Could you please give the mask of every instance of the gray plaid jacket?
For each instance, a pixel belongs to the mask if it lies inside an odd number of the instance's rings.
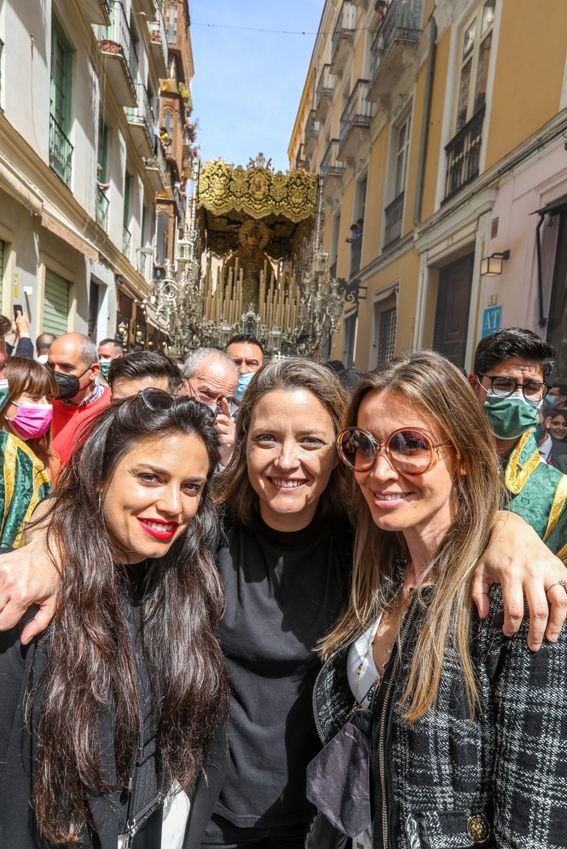
[[[490,615],[484,622],[474,618],[471,634],[471,650],[477,676],[481,708],[474,719],[469,718],[460,663],[455,649],[447,648],[436,707],[414,724],[404,723],[400,701],[423,611],[418,610],[400,655],[392,658],[375,699],[372,747],[373,832],[375,849],[458,849],[479,846],[507,849],[567,849],[567,632],[554,644],[547,643],[535,654],[527,649],[527,621],[513,639],[502,635],[503,607],[499,588],[492,587]],[[329,660],[318,677],[314,697],[317,724],[325,743],[342,727],[353,700],[346,681],[344,651]],[[391,693],[385,712],[381,708],[391,679]]]

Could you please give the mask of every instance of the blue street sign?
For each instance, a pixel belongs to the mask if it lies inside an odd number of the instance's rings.
[[[494,306],[483,309],[482,330],[482,338],[493,332],[500,329],[501,323],[502,306]]]

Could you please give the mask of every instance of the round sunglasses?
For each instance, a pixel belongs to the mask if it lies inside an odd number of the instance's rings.
[[[374,466],[378,454],[383,450],[386,457],[392,468],[403,474],[416,475],[426,473],[439,459],[439,448],[451,445],[450,441],[436,443],[432,434],[424,430],[413,428],[400,428],[391,433],[384,443],[379,443],[371,433],[356,427],[349,427],[339,432],[336,443],[339,456],[343,463],[355,471],[368,471]]]

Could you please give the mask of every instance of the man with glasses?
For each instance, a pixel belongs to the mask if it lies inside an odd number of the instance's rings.
[[[231,405],[238,383],[238,369],[231,357],[221,350],[210,348],[200,348],[189,355],[183,367],[185,383],[179,394],[186,394],[209,406],[215,414],[215,426],[219,440],[220,463],[223,468],[228,464],[234,450],[235,436],[235,426],[231,416]]]
[[[545,396],[555,354],[555,350],[532,331],[518,328],[506,328],[482,338],[475,353],[474,372],[467,377],[488,418],[504,471],[504,483],[510,499],[506,506],[529,523],[552,550],[567,564],[567,476],[540,460],[534,429],[539,422],[541,405]]]

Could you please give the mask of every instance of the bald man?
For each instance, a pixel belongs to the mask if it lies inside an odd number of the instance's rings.
[[[53,422],[52,426],[53,446],[64,464],[68,462],[80,434],[85,426],[110,404],[111,395],[108,387],[97,383],[99,368],[96,343],[88,337],[79,333],[67,333],[55,340],[49,348],[47,365],[52,372],[58,387],[58,394],[53,403]]]

